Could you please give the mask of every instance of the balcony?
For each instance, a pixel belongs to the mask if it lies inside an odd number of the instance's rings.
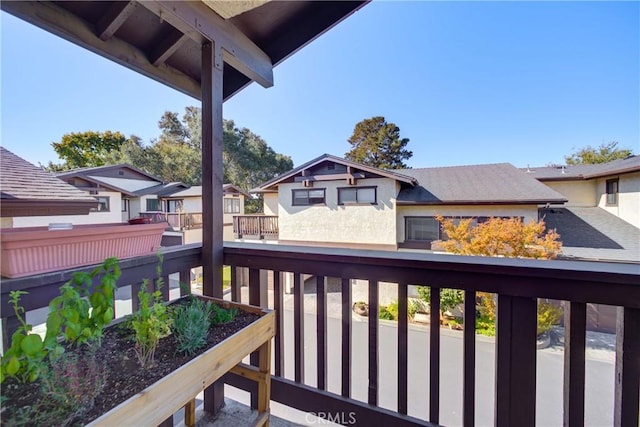
[[[258,240],[277,240],[279,232],[278,229],[278,216],[259,215],[238,215],[233,217],[233,231],[235,239]]]
[[[533,426],[537,421],[546,424],[546,413],[535,405],[553,403],[560,414],[553,424],[581,425],[600,409],[598,400],[607,400],[604,391],[587,387],[591,379],[586,358],[585,325],[588,302],[618,306],[616,358],[606,382],[610,387],[609,425],[637,426],[639,421],[640,333],[640,270],[637,264],[621,264],[493,258],[234,243],[224,245],[224,263],[232,268],[231,300],[275,308],[277,316],[272,386],[272,400],[299,410],[323,415],[331,420],[347,424],[354,420],[359,425],[464,425]],[[478,339],[472,327],[458,333],[457,348],[452,347],[448,332],[437,327],[416,327],[407,321],[409,284],[431,285],[431,325],[439,325],[440,288],[453,288],[465,290],[465,323],[475,323],[476,291],[496,292],[499,305],[496,341]],[[557,375],[537,369],[544,366],[536,352],[536,298],[547,298],[565,301],[564,361],[558,365]],[[17,325],[7,300],[10,290],[28,290],[22,301],[28,311],[47,306],[61,284],[70,277],[71,271],[2,281],[1,302],[5,340]],[[198,244],[164,249],[163,274],[177,273],[183,283],[189,281],[190,269],[203,264],[202,248]],[[149,256],[122,261],[121,285],[131,284],[135,290],[141,278],[154,278],[157,258]],[[388,282],[396,285],[400,320],[392,326],[378,318],[379,294]],[[363,321],[353,316],[354,278],[365,284],[371,316]],[[242,377],[228,374],[223,381],[252,393],[252,385]],[[137,307],[136,292],[132,292],[132,310]],[[555,391],[548,388],[550,380],[558,383]],[[170,299],[169,287],[163,287],[165,299]],[[237,277],[248,277],[247,283],[239,283]],[[487,360],[487,347],[495,356]],[[238,274],[240,269],[248,269],[248,274]],[[292,284],[292,294],[284,292]]]
[[[141,212],[140,216],[144,218],[149,218],[156,222],[166,221],[173,230],[174,231],[181,231],[193,229],[199,229],[203,228],[203,217],[202,212]]]

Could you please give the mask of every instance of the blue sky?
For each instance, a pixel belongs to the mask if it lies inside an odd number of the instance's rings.
[[[267,90],[253,83],[224,104],[224,116],[262,136],[277,151],[291,156],[297,166],[325,152],[341,156],[350,148],[347,140],[358,121],[378,114],[397,124],[414,154],[408,165],[418,167],[507,162],[521,167],[563,162],[563,157],[575,149],[614,140],[640,154],[640,2],[373,2],[275,68],[275,86]],[[199,105],[197,101],[1,12],[1,145],[35,164],[58,160],[50,144],[68,132],[113,130],[140,136],[146,143],[159,134],[157,123],[165,109],[182,113],[187,105]]]

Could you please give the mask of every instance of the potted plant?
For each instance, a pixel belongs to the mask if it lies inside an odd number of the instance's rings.
[[[12,293],[12,304],[22,326],[13,334],[11,346],[2,357],[1,369],[3,412],[3,425],[37,424],[41,421],[58,425],[73,424],[106,425],[157,425],[183,407],[188,408],[187,418],[194,419],[194,399],[197,394],[229,371],[237,372],[259,382],[260,420],[268,420],[270,356],[270,341],[275,332],[274,313],[257,308],[206,297],[187,296],[168,305],[160,302],[160,290],[148,291],[146,282],[139,292],[140,309],[129,317],[117,320],[107,327],[113,315],[113,298],[119,271],[116,260],[110,259],[90,273],[80,273],[62,287],[60,295],[51,300],[45,339],[31,332],[31,326],[24,322],[19,304],[20,292]],[[242,359],[256,349],[260,354],[260,365],[256,371],[239,365]],[[100,283],[90,295],[86,289],[95,277],[100,277]]]
[[[17,278],[100,263],[106,258],[115,257],[120,259],[152,254],[159,249],[162,236],[167,223],[132,224],[122,223],[113,224],[93,224],[68,226],[12,228],[0,229],[1,253],[0,275],[9,278]]]

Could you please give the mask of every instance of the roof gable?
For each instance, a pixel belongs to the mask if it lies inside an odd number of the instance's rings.
[[[417,183],[415,179],[410,176],[405,175],[392,171],[375,168],[354,162],[335,156],[324,154],[304,164],[297,167],[290,171],[280,175],[249,192],[264,192],[275,191],[277,187],[280,183],[291,182],[305,182],[312,183],[318,181],[376,178],[388,178],[412,186]]]

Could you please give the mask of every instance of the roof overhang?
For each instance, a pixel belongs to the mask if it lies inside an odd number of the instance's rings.
[[[399,206],[468,206],[479,205],[486,206],[497,205],[501,206],[508,205],[543,205],[549,203],[557,204],[560,203],[566,203],[568,199],[550,199],[548,200],[503,200],[481,201],[457,200],[435,201],[403,201],[399,200],[395,203]]]
[[[204,42],[213,41],[216,49],[215,67],[224,67],[223,96],[225,100],[254,80],[267,88],[273,84],[273,67],[359,9],[369,1],[242,1],[238,2],[218,1],[175,1],[148,0],[142,1],[72,1],[0,1],[0,9],[39,27],[195,98],[201,100],[202,54],[201,47]]]
[[[9,217],[48,216],[73,215],[88,215],[91,210],[98,207],[98,201],[74,201],[52,200],[38,200],[16,199],[2,199],[0,206],[0,216],[4,218]]]

